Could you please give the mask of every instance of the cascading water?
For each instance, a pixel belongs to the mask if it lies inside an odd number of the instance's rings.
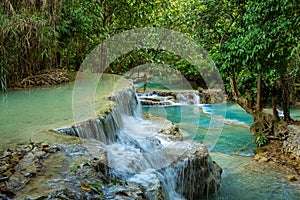
[[[200,98],[198,92],[198,91],[189,90],[183,91],[178,90],[180,91],[156,91],[138,94],[141,104],[147,106],[161,106],[176,105],[181,104],[186,105],[190,104],[191,105],[195,105],[200,104]]]
[[[200,98],[198,94],[198,92],[194,92],[194,91],[192,92],[177,92],[176,95],[176,103],[185,104],[190,104],[194,105],[196,104],[200,104]]]
[[[145,188],[149,188],[154,179],[160,184],[161,192],[163,199],[190,199],[201,196],[206,192],[208,187],[216,189],[220,183],[220,170],[217,172],[211,161],[207,150],[202,144],[189,141],[173,141],[166,135],[158,134],[166,122],[163,120],[151,121],[143,120],[140,115],[141,113],[138,102],[138,98],[133,87],[117,93],[112,97],[109,98],[117,103],[112,109],[110,113],[105,116],[98,119],[91,119],[80,123],[72,127],[60,129],[56,130],[62,133],[71,133],[82,138],[98,140],[103,143],[103,147],[107,153],[107,163],[113,176],[117,176],[123,179],[141,184]],[[186,97],[194,99],[193,103],[198,103],[198,99],[194,98],[194,94],[189,93]],[[155,199],[159,197],[151,197],[153,194],[145,192],[148,199]]]

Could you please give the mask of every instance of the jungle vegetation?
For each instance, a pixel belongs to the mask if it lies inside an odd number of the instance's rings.
[[[251,129],[253,134],[279,135],[280,123],[289,123],[293,121],[290,116],[289,108],[298,84],[299,70],[300,46],[299,42],[300,34],[299,21],[300,5],[297,0],[174,0],[155,0],[151,1],[139,0],[8,0],[2,0],[0,4],[0,28],[1,32],[0,43],[0,79],[1,89],[5,90],[15,83],[30,75],[45,69],[55,69],[78,70],[85,56],[97,45],[107,38],[124,31],[145,27],[161,27],[171,29],[185,34],[197,41],[211,56],[222,75],[228,95],[253,116],[254,124]],[[150,49],[130,53],[121,57],[113,63],[107,72],[114,73],[123,73],[136,66],[146,63],[156,63],[167,64],[177,69],[189,80],[200,86],[205,87],[200,74],[192,65],[179,57],[163,51],[159,52]],[[264,105],[273,105],[273,114],[266,113],[263,109]],[[284,115],[283,120],[278,116],[277,107],[283,107]]]

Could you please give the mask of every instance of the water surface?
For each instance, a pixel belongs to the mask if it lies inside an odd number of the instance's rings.
[[[211,128],[213,130],[222,127],[221,134],[217,139],[217,142],[211,150],[211,157],[223,168],[222,183],[220,190],[216,194],[208,196],[202,199],[221,200],[234,200],[273,199],[277,200],[288,199],[292,200],[300,198],[300,185],[294,184],[287,181],[284,178],[289,172],[282,167],[275,166],[270,163],[259,163],[253,160],[253,152],[255,149],[254,139],[249,130],[250,126],[253,122],[252,118],[239,106],[233,103],[227,104],[189,106],[185,105],[178,106],[158,107],[144,107],[143,111],[154,116],[162,116],[177,124],[184,130],[190,134],[194,140],[203,141]],[[292,110],[292,117],[300,113],[296,110]],[[215,123],[211,124],[212,118],[216,121],[220,120],[220,123]]]
[[[0,149],[4,149],[19,143],[28,142],[30,139],[36,142],[41,141],[57,140],[61,137],[54,133],[48,131],[52,129],[74,124],[72,108],[74,83],[71,83],[52,87],[34,88],[21,90],[10,91],[7,93],[0,92]],[[109,107],[111,102],[106,100],[107,97],[116,91],[129,85],[129,82],[119,76],[111,75],[103,75],[98,83],[98,86],[95,92],[97,101],[96,108],[98,112]],[[80,102],[84,107],[85,105],[86,101]],[[84,99],[84,92],[82,95],[82,99]]]

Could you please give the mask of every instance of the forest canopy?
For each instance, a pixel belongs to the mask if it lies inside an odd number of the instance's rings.
[[[174,30],[183,33],[197,41],[209,53],[223,77],[228,95],[238,102],[249,113],[262,110],[263,104],[271,104],[278,105],[285,108],[285,120],[290,121],[288,110],[291,100],[290,95],[295,93],[295,87],[298,83],[297,77],[299,73],[299,4],[297,0],[269,0],[265,1],[255,0],[235,1],[225,0],[220,1],[206,0],[156,0],[152,1],[136,0],[52,0],[3,0],[0,4],[1,19],[0,24],[1,33],[0,44],[1,65],[0,76],[1,89],[5,90],[26,77],[46,69],[55,69],[78,70],[83,60],[90,51],[104,40],[118,33],[128,30],[145,27],[160,27]],[[135,66],[148,63],[168,64],[181,72],[195,87],[203,85],[203,79],[199,73],[191,64],[177,56],[167,52],[152,49],[136,51],[124,56],[113,62],[108,72],[113,73],[122,73],[129,70]]]

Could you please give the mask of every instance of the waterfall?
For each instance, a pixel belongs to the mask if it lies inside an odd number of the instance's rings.
[[[185,104],[200,104],[200,98],[198,94],[199,93],[195,91],[189,92],[191,91],[187,92],[183,91],[184,92],[177,92],[176,95],[176,103]]]
[[[78,136],[82,138],[97,140],[104,144],[101,146],[107,151],[107,164],[111,168],[110,173],[123,179],[141,184],[145,188],[148,199],[157,199],[150,197],[154,194],[148,191],[155,178],[156,183],[162,185],[156,188],[161,188],[161,194],[165,200],[182,199],[201,196],[205,188],[206,180],[217,182],[219,180],[209,180],[214,168],[206,166],[209,158],[207,149],[202,144],[189,141],[173,141],[169,139],[167,135],[158,134],[163,126],[164,121],[150,122],[141,118],[141,113],[138,98],[133,87],[121,91],[109,98],[116,103],[107,115],[94,119],[90,119],[79,123],[71,127],[66,127],[55,130],[61,133]],[[178,93],[179,98],[186,96],[185,102],[199,103],[195,93]]]
[[[200,99],[199,92],[195,92],[193,93],[194,95],[193,94],[194,100],[194,104],[200,104],[201,103]]]
[[[70,127],[65,127],[54,129],[56,131],[60,133],[68,135],[77,136],[81,138],[90,139],[94,139],[104,143],[104,144],[108,144],[116,142],[120,136],[120,131],[123,127],[124,120],[124,116],[139,117],[140,113],[138,101],[135,92],[134,87],[128,88],[121,91],[117,93],[113,96],[108,98],[116,103],[116,104],[105,116],[101,116],[97,119],[89,119],[74,125]]]
[[[142,105],[149,106],[164,106],[180,104],[187,105],[187,104],[191,105],[195,105],[200,104],[200,98],[199,93],[198,91],[190,90],[179,91],[181,90],[177,91],[155,91],[144,93],[139,93],[138,96]]]

